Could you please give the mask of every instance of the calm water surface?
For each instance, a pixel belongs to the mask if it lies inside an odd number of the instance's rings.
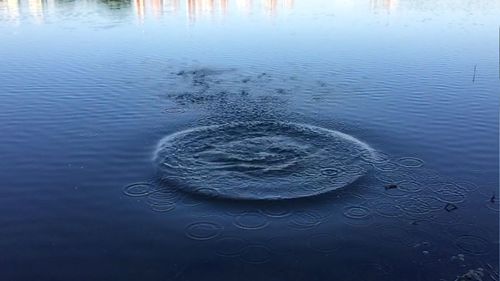
[[[460,280],[498,280],[499,246],[499,44],[500,2],[492,0],[211,0],[145,0],[125,1],[0,0],[0,280],[453,280],[465,274],[477,278]]]

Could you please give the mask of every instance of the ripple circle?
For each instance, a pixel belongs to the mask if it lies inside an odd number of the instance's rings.
[[[479,255],[485,254],[489,252],[489,248],[490,246],[489,242],[485,239],[481,237],[472,235],[463,235],[455,240],[455,245],[461,250],[470,254]]]
[[[209,222],[199,222],[188,225],[186,228],[186,236],[194,240],[209,240],[214,238],[218,236],[222,231],[222,226],[219,225],[215,223]]]
[[[424,161],[418,158],[410,157],[403,157],[398,159],[398,163],[402,166],[405,167],[414,168],[418,168],[423,166],[424,165]]]
[[[304,124],[277,122],[259,122],[241,122],[192,128],[169,135],[160,141],[154,154],[154,160],[162,179],[168,179],[175,183],[178,188],[188,192],[204,194],[206,186],[210,186],[211,194],[216,191],[218,196],[233,199],[266,200],[287,199],[311,196],[348,186],[366,173],[365,169],[360,168],[366,159],[374,158],[378,156],[370,146],[349,135],[336,131]],[[363,154],[363,159],[357,156]]]
[[[267,217],[258,213],[248,213],[237,216],[234,221],[234,225],[239,228],[249,230],[255,230],[264,228],[268,226],[269,225],[269,221]]]
[[[154,185],[153,185],[149,183],[133,183],[126,186],[125,187],[123,191],[125,195],[133,197],[139,197],[146,196],[152,192],[154,191]]]
[[[368,208],[361,206],[350,206],[344,208],[344,212],[343,213],[345,217],[352,219],[363,219],[367,218],[370,214],[370,210]]]

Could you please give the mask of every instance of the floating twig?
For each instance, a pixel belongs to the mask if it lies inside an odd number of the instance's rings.
[[[474,68],[474,70],[472,82],[475,83],[476,75],[477,65],[475,65]]]

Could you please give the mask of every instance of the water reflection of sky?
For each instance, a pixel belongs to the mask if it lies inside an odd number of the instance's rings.
[[[135,17],[140,23],[150,19],[156,19],[172,16],[183,17],[191,23],[201,19],[215,19],[234,16],[250,16],[254,15],[272,17],[277,17],[295,13],[301,14],[308,13],[316,13],[347,16],[346,14],[365,12],[372,14],[398,14],[416,12],[437,16],[441,13],[462,13],[469,16],[477,16],[494,15],[496,11],[500,11],[500,1],[478,0],[439,1],[423,0],[364,0],[360,1],[348,0],[320,0],[308,1],[286,0],[96,0],[74,1],[52,0],[0,0],[0,22],[18,23],[28,19],[35,23],[42,23],[49,18],[64,15],[82,16],[84,12],[87,16],[105,11],[127,18]]]

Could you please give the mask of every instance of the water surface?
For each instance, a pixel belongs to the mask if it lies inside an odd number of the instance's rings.
[[[488,280],[498,280],[499,71],[499,2],[490,0],[339,0],[331,1],[255,0],[37,1],[0,0],[0,213],[0,280],[425,280],[453,280],[466,273]]]

